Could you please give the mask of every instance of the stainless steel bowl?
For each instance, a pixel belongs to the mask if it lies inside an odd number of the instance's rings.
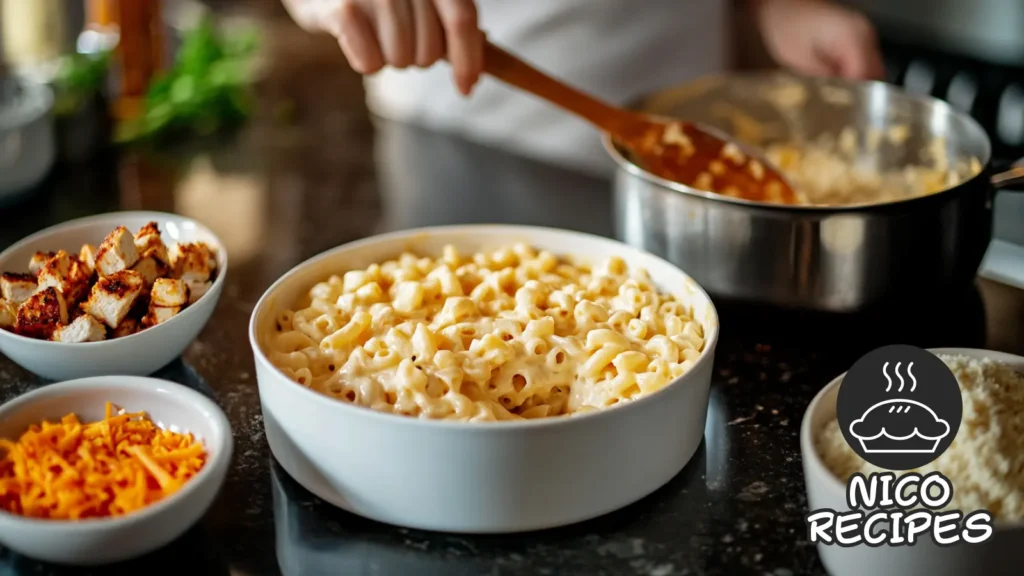
[[[778,142],[805,143],[827,134],[837,139],[845,127],[852,126],[862,141],[854,161],[859,165],[885,170],[921,163],[940,147],[963,181],[943,191],[914,198],[875,204],[835,206],[789,206],[746,201],[701,191],[655,177],[634,165],[606,136],[605,147],[619,165],[614,184],[616,233],[623,241],[662,256],[688,272],[714,296],[790,307],[837,312],[857,311],[901,297],[945,292],[970,286],[991,238],[993,181],[990,170],[991,145],[986,134],[974,120],[936,99],[913,97],[888,84],[805,78],[772,72],[707,78],[644,98],[636,107],[644,111],[702,122],[727,132],[747,145],[760,146]],[[899,130],[903,139],[877,138],[867,146],[868,133],[886,134]],[[1019,180],[1004,173],[998,181],[1002,188]]]

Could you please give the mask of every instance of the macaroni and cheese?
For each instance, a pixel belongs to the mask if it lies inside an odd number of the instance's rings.
[[[774,144],[765,148],[765,157],[788,177],[800,194],[799,204],[826,206],[835,206],[892,202],[936,193],[958,185],[979,172],[982,168],[976,158],[955,169],[949,165],[944,156],[932,162],[906,165],[899,168],[881,169],[865,164],[864,159],[870,159],[875,153],[868,144],[866,153],[857,148],[856,132],[848,129],[841,132],[838,139],[824,137],[806,144]],[[945,151],[940,147],[934,147],[941,153]]]
[[[336,275],[314,286],[298,309],[282,312],[267,343],[270,361],[296,382],[331,397],[381,411],[421,418],[484,421],[571,415],[601,409],[657,392],[691,368],[704,350],[704,329],[684,302],[657,291],[644,269],[629,269],[621,258],[612,258],[596,267],[573,263],[521,244],[465,258],[449,245],[437,259],[404,253],[398,259]]]

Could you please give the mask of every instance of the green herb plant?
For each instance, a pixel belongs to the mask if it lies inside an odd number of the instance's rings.
[[[76,114],[83,108],[102,90],[107,78],[110,60],[110,52],[105,52],[93,55],[76,53],[66,55],[61,58],[57,72],[53,82],[55,97],[55,114],[59,116],[68,116]]]
[[[185,33],[174,63],[169,70],[155,78],[149,86],[141,115],[118,125],[115,139],[122,143],[146,140],[163,140],[195,136],[206,136],[241,125],[251,114],[253,104],[251,92],[253,61],[258,45],[258,35],[253,29],[219,33],[208,15],[194,28]]]

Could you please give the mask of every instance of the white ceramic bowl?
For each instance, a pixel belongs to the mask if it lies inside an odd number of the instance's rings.
[[[95,421],[104,418],[105,402],[110,401],[130,412],[145,410],[160,427],[190,432],[207,446],[208,460],[203,469],[175,494],[146,508],[122,517],[69,521],[33,519],[0,512],[0,543],[14,551],[39,560],[63,564],[92,565],[121,561],[153,551],[174,540],[201,518],[213,501],[224,481],[232,455],[233,441],[229,422],[217,404],[196,391],[175,383],[155,379],[127,376],[107,376],[62,382],[42,387],[0,406],[0,438],[15,439],[31,425],[46,419],[55,421],[73,411],[83,421]]]
[[[299,265],[270,287],[255,308],[249,328],[267,438],[274,456],[296,481],[321,498],[348,511],[375,520],[411,528],[468,533],[517,532],[565,525],[614,511],[640,499],[664,485],[686,465],[702,440],[707,413],[712,366],[719,330],[716,310],[705,292],[683,272],[658,257],[611,240],[569,231],[521,226],[474,225],[417,229],[378,236],[338,247]],[[465,255],[515,242],[523,242],[559,255],[571,255],[595,262],[612,255],[624,258],[631,267],[647,268],[655,285],[688,301],[705,330],[705,350],[692,370],[657,394],[612,409],[578,417],[505,422],[473,423],[422,420],[374,411],[332,399],[293,382],[269,362],[260,337],[272,333],[277,315],[295,303],[311,286],[331,275],[398,256],[404,249],[437,256],[445,244],[452,244]]]
[[[996,522],[992,537],[981,544],[957,544],[946,547],[937,546],[928,535],[912,546],[847,547],[816,545],[822,562],[832,576],[930,576],[1017,575],[1021,573],[1019,555],[1024,546],[1024,522]],[[810,511],[826,508],[843,512],[850,511],[846,497],[846,485],[826,467],[814,444],[815,435],[836,415],[836,397],[845,373],[825,386],[811,402],[802,421],[800,442],[804,474]],[[939,348],[929,350],[935,354],[956,355],[993,359],[1024,373],[1024,357],[993,351],[958,348]]]
[[[218,275],[209,291],[200,299],[166,322],[126,337],[106,341],[83,343],[64,343],[33,339],[0,329],[0,352],[24,368],[40,376],[53,380],[62,380],[110,374],[149,375],[166,365],[181,354],[199,334],[213,313],[224,286],[228,263],[226,251],[222,242],[207,228],[194,220],[177,215],[155,212],[116,212],[72,220],[40,231],[16,243],[0,254],[0,272],[27,272],[30,258],[35,252],[63,250],[76,255],[83,244],[97,245],[117,226],[122,225],[134,232],[150,221],[157,221],[165,243],[203,241],[217,250]]]

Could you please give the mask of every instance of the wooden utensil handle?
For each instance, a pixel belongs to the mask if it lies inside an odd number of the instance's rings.
[[[626,119],[624,112],[577,90],[551,77],[488,41],[484,47],[484,71],[505,82],[535,95],[583,118],[605,131],[618,135],[620,127]]]

